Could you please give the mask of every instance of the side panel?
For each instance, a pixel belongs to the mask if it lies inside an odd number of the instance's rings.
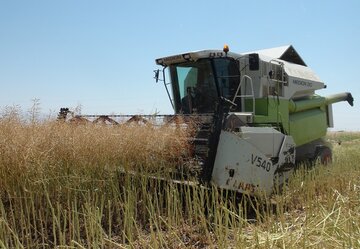
[[[328,127],[332,128],[334,127],[333,116],[332,104],[329,104],[327,107],[327,117]]]
[[[268,111],[268,115],[254,115],[254,125],[258,126],[266,124],[281,124],[286,134],[292,136],[297,146],[300,146],[325,136],[327,131],[327,128],[333,126],[331,107],[312,107],[314,109],[300,111],[300,112],[289,113],[289,101],[287,100],[270,97],[267,99],[257,99],[256,102],[257,110],[261,110],[261,106],[267,106],[263,103],[267,101]],[[265,113],[263,110],[261,113]]]
[[[268,98],[256,99],[256,112],[254,118],[254,125],[273,124],[277,124],[282,126],[286,134],[290,134],[289,123],[289,101],[282,98],[278,98],[274,96],[269,96]],[[264,106],[266,109],[265,111]]]
[[[311,110],[290,114],[290,134],[292,135],[297,146],[299,146],[310,142],[325,136],[327,131],[328,124],[327,123],[327,118],[326,111],[324,111],[319,108]]]

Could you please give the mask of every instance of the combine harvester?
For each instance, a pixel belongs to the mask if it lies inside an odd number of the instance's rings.
[[[331,161],[332,157],[331,149],[324,140],[328,127],[333,127],[332,103],[347,101],[352,107],[354,99],[350,93],[341,93],[325,97],[318,96],[314,92],[327,87],[306,64],[292,46],[288,46],[240,54],[229,52],[229,48],[225,45],[223,50],[208,50],[186,53],[157,59],[156,63],[164,68],[155,72],[156,81],[163,82],[176,115],[159,116],[91,115],[75,116],[70,120],[86,122],[97,122],[114,124],[121,123],[117,119],[127,122],[147,122],[151,119],[165,121],[182,120],[186,123],[195,120],[197,129],[194,137],[191,141],[193,158],[192,162],[199,170],[196,175],[201,183],[210,183],[220,188],[250,194],[260,191],[269,194],[280,184],[286,181],[299,163],[318,161],[325,164]],[[67,119],[68,109],[63,108],[58,117]]]

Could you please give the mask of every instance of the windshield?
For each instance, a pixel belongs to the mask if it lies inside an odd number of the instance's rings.
[[[235,93],[237,87],[239,83],[239,72],[237,64],[235,60],[228,58],[218,58],[214,59],[201,59],[195,62],[188,62],[170,66],[170,71],[175,109],[176,113],[182,113],[186,114],[195,113],[212,113],[214,112],[220,96],[231,99]]]

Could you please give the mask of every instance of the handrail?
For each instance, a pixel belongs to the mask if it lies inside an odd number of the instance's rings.
[[[241,98],[252,97],[252,102],[253,109],[252,113],[255,114],[255,99],[253,85],[251,77],[247,75],[243,75],[237,89],[233,99],[232,102],[236,103],[235,102],[235,101],[237,98]],[[239,92],[241,88],[242,84],[245,78],[250,80],[251,95],[246,95],[248,94],[242,95],[238,95]],[[248,81],[245,81],[245,85],[247,82]]]

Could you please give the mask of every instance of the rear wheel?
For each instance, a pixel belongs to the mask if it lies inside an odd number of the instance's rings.
[[[315,158],[315,162],[318,163],[325,165],[331,164],[332,162],[332,152],[330,148],[325,146],[320,148],[319,148]]]

